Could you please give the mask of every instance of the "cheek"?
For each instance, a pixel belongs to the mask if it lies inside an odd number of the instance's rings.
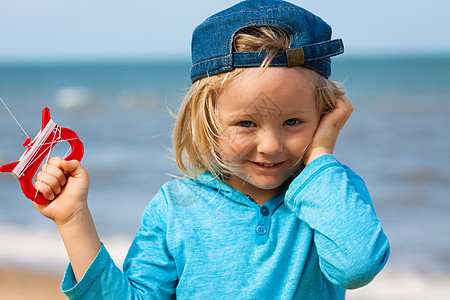
[[[309,141],[305,138],[296,138],[298,137],[290,139],[285,145],[286,151],[287,152],[294,157],[300,157],[303,155],[303,151],[307,146]]]
[[[221,157],[226,161],[232,162],[241,159],[250,152],[254,144],[255,136],[251,134],[243,134],[232,129],[229,129],[225,135],[219,138],[219,146]]]
[[[316,130],[318,124],[314,123],[306,130],[299,134],[291,136],[291,137],[287,143],[286,142],[287,147],[292,154],[299,156],[303,156],[304,152],[312,140]]]

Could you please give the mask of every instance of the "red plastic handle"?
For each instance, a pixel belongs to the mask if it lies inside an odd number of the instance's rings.
[[[43,151],[38,160],[30,168],[28,172],[23,176],[19,178],[19,181],[23,192],[28,199],[32,200],[36,203],[41,204],[45,204],[50,202],[43,197],[41,193],[38,193],[33,184],[33,178],[36,172],[43,161],[50,151],[57,143],[53,143]],[[65,128],[60,128],[61,132],[61,140],[66,140],[70,144],[71,148],[71,153],[64,160],[76,160],[81,161],[84,153],[84,148],[82,143],[77,136],[75,132],[69,129]],[[53,140],[52,133],[49,138],[49,144]]]
[[[44,142],[45,146],[41,147],[38,151],[36,157],[24,173],[20,175],[18,179],[20,183],[22,191],[27,198],[39,204],[45,204],[51,202],[45,199],[35,188],[33,184],[33,179],[39,167],[50,151],[59,141],[64,140],[70,144],[71,152],[64,160],[76,160],[81,161],[84,154],[84,148],[83,144],[78,137],[75,132],[67,128],[58,127],[51,133]],[[50,120],[50,113],[48,108],[44,108],[42,112],[42,128],[44,128]],[[0,167],[0,172],[12,172],[18,162],[14,162]],[[29,145],[28,152],[32,145]]]

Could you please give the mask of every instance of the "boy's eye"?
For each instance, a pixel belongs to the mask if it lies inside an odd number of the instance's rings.
[[[253,122],[251,121],[241,121],[237,124],[241,127],[251,127],[253,124]]]
[[[300,121],[296,119],[289,119],[285,121],[285,125],[290,126],[294,126],[300,123]]]

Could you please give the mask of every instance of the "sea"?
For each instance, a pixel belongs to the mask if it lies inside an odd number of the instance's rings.
[[[8,62],[0,63],[0,95],[20,126],[0,102],[0,164],[17,161],[25,149],[22,145],[29,135],[32,139],[40,129],[42,108],[49,107],[55,124],[74,130],[85,145],[85,153],[82,162],[91,175],[89,203],[99,234],[116,262],[120,267],[139,224],[141,213],[163,183],[180,174],[173,160],[171,134],[179,106],[190,85],[188,60],[150,60],[144,61]],[[442,55],[428,56],[351,56],[334,59],[332,79],[342,84],[355,108],[354,112],[341,134],[335,149],[336,158],[353,169],[364,178],[370,191],[377,214],[390,241],[391,251],[388,268],[408,272],[450,275],[450,56]],[[56,227],[36,210],[31,201],[24,197],[17,179],[7,173],[0,173],[0,265],[14,265],[61,273],[68,261]],[[52,150],[54,155],[64,155],[69,148],[68,143],[61,143]]]

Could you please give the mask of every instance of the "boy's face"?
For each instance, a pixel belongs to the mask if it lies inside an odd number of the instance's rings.
[[[223,134],[218,138],[222,161],[228,164],[233,171],[226,183],[233,188],[249,195],[260,204],[271,198],[286,180],[299,169],[303,155],[313,136],[320,120],[315,99],[315,89],[307,70],[300,67],[270,67],[262,73],[258,68],[249,68],[223,91],[219,97],[217,104],[218,115],[223,127]]]

